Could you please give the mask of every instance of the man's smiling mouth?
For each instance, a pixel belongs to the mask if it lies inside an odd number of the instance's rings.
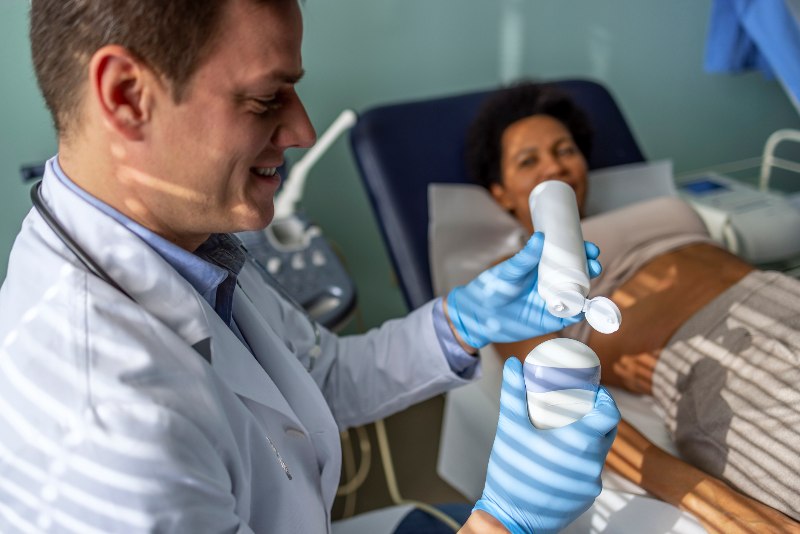
[[[270,177],[275,175],[278,167],[252,167],[251,170],[252,173],[257,175],[266,177]]]

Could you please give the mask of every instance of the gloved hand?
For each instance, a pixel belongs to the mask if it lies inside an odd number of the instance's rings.
[[[501,522],[512,533],[543,533],[558,532],[589,508],[602,488],[600,475],[607,454],[615,437],[620,415],[614,401],[602,385],[598,391],[594,409],[576,422],[561,428],[545,430],[536,429],[530,422],[527,411],[526,393],[521,362],[513,357],[507,360],[504,368],[499,421],[489,461],[486,482],[482,496],[473,509],[485,511]]]
[[[557,318],[547,311],[545,302],[539,295],[537,289],[538,271],[537,267],[540,260],[544,242],[543,234],[536,231],[521,251],[511,258],[485,271],[466,285],[453,288],[447,297],[445,308],[449,318],[462,340],[473,348],[481,348],[491,342],[510,342],[523,340],[560,330],[583,319],[583,314],[568,318]],[[600,274],[602,268],[597,260],[599,248],[592,243],[586,242],[586,250],[590,276],[594,278]]]

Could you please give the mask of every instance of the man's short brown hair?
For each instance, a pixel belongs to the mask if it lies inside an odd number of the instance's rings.
[[[92,56],[100,47],[112,44],[123,46],[170,82],[175,100],[180,101],[185,88],[213,42],[223,6],[229,0],[32,0],[30,16],[30,38],[33,62],[38,82],[58,132],[62,134],[74,125],[87,79],[87,67]]]

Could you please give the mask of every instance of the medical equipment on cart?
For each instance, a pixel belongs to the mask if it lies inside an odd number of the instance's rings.
[[[764,263],[782,260],[800,253],[800,211],[785,198],[777,193],[760,190],[726,176],[714,173],[707,173],[691,179],[679,185],[679,194],[693,206],[705,223],[712,238],[721,243],[730,251],[753,263]]]
[[[694,207],[705,223],[712,238],[722,244],[732,252],[755,264],[777,262],[792,258],[800,254],[800,207],[782,194],[768,189],[771,168],[775,167],[800,173],[800,166],[795,162],[777,158],[774,153],[777,146],[784,141],[800,142],[800,130],[778,130],[768,138],[763,151],[758,188],[717,172],[703,172],[683,177],[679,180],[678,193]],[[731,164],[729,171],[742,170]]]

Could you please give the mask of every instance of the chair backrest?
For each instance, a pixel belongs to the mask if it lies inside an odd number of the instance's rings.
[[[429,268],[427,187],[429,183],[463,183],[469,181],[464,160],[465,135],[481,104],[494,91],[487,90],[452,96],[376,107],[363,112],[349,134],[355,158],[400,282],[405,300],[410,309],[418,307],[433,297]],[[589,80],[564,80],[552,82],[573,98],[577,105],[587,112],[595,133],[593,152],[589,159],[589,166],[593,169],[643,161],[644,157],[614,99],[602,85]]]

